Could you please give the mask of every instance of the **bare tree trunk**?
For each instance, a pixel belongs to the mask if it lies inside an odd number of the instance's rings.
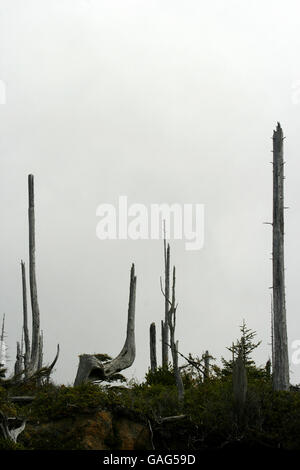
[[[5,368],[7,360],[6,355],[5,333],[5,314],[3,314],[2,325],[0,341],[0,376],[3,378],[5,375],[6,370]]]
[[[169,332],[168,321],[168,317],[170,297],[170,248],[169,243],[166,247],[166,234],[164,237],[164,264],[165,270],[164,268],[165,280],[164,292],[165,306],[165,317],[163,325],[162,340],[162,366],[167,368],[169,360],[168,355]]]
[[[272,361],[272,372],[274,371],[275,355],[275,349],[274,332],[274,313],[273,302],[273,298],[271,294],[271,343]]]
[[[21,352],[20,345],[19,341],[18,343],[17,341],[17,350],[15,366],[14,368],[15,376],[18,376],[20,380],[23,369],[22,358]]]
[[[39,342],[39,349],[38,364],[37,371],[39,371],[42,369],[43,365],[43,332],[42,330],[40,335]],[[38,380],[38,384],[42,385],[42,378],[41,376]]]
[[[246,370],[243,359],[242,348],[235,362],[233,368],[233,377],[232,375],[233,383],[233,392],[234,402],[236,410],[238,421],[239,424],[243,424],[244,420],[245,402],[246,404],[247,387],[248,383]]]
[[[43,366],[43,331],[41,331],[39,342],[39,353],[38,366],[38,370],[40,370]]]
[[[179,402],[183,402],[184,396],[184,388],[181,375],[179,370],[178,363],[178,341],[175,342],[175,337],[176,315],[176,308],[177,310],[175,295],[176,273],[175,265],[173,268],[172,297],[172,301],[168,311],[168,322],[170,333],[170,341],[173,364],[174,373],[178,394],[178,398]]]
[[[204,355],[204,380],[205,380],[209,379],[210,369],[210,356],[208,351],[206,350],[205,354]]]
[[[289,390],[289,368],[288,349],[287,334],[286,315],[285,292],[284,253],[284,194],[283,185],[284,173],[283,168],[284,164],[283,159],[283,133],[279,122],[273,136],[273,294],[274,316],[274,339],[275,347],[273,375],[273,385],[275,390]]]
[[[151,371],[154,372],[157,370],[157,366],[156,347],[156,329],[154,321],[150,326],[150,361]]]
[[[127,328],[127,333],[125,343],[119,355],[115,358],[108,362],[104,363],[99,360],[96,355],[84,354],[79,356],[79,363],[77,373],[74,384],[75,386],[83,383],[104,380],[116,373],[131,366],[135,358],[135,310],[136,288],[136,279],[134,265],[134,263],[131,268],[130,281],[130,287],[128,313]]]
[[[28,192],[29,206],[28,210],[29,230],[29,259],[30,281],[31,306],[32,308],[32,340],[31,351],[30,370],[30,374],[34,373],[37,369],[38,365],[39,353],[40,325],[40,316],[37,293],[36,272],[35,245],[35,217],[34,194],[34,175],[28,175]]]
[[[28,322],[27,299],[26,279],[25,262],[21,261],[22,283],[23,306],[23,328],[24,336],[25,350],[24,361],[25,377],[27,376],[27,372],[29,367],[30,359],[30,343],[28,326]]]
[[[166,336],[166,332],[168,327],[165,323],[164,320],[161,320],[161,332],[162,350],[162,366],[165,367],[164,364],[165,351]]]

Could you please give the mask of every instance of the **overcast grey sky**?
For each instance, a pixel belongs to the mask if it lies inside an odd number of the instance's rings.
[[[125,376],[142,379],[149,363],[148,329],[153,320],[158,326],[163,316],[164,302],[158,285],[163,270],[162,241],[101,241],[96,238],[96,207],[103,202],[116,204],[120,195],[127,195],[129,203],[205,203],[205,245],[201,251],[186,251],[183,241],[171,241],[172,262],[176,264],[178,309],[176,334],[182,353],[201,354],[206,348],[219,360],[239,332],[238,326],[245,317],[248,326],[257,331],[262,343],[254,358],[263,365],[270,355],[271,227],[262,223],[272,218],[272,196],[271,137],[277,121],[281,122],[285,134],[286,184],[286,261],[287,311],[289,345],[300,336],[298,269],[300,265],[299,236],[300,152],[300,6],[298,1],[184,0],[137,1],[123,0],[0,0],[0,79],[6,88],[6,104],[0,105],[0,210],[2,222],[0,249],[0,312],[5,312],[7,339],[11,360],[15,355],[15,342],[21,335],[22,311],[20,259],[28,260],[27,207],[27,174],[35,174],[38,287],[46,362],[54,358],[57,341],[62,347],[54,378],[61,383],[72,383],[76,373],[78,354],[100,352],[114,356],[120,351],[125,338],[130,264],[136,262],[137,284],[136,330],[137,358]],[[291,382],[300,382],[300,365],[291,365]]]

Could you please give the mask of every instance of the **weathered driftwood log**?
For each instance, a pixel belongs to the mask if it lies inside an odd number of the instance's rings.
[[[97,357],[97,355],[84,354],[79,356],[79,363],[76,378],[74,384],[74,386],[87,382],[101,381],[131,366],[135,358],[135,310],[136,288],[136,280],[134,263],[131,268],[130,279],[130,287],[128,313],[127,328],[127,333],[125,343],[119,355],[115,358],[108,362],[102,363]]]
[[[10,396],[8,397],[9,401],[10,401],[14,403],[28,403],[32,402],[35,398],[35,396]]]
[[[6,439],[12,441],[16,443],[18,437],[21,432],[25,429],[26,422],[27,421],[16,418],[10,418],[6,417],[2,411],[0,409],[0,429],[5,440]]]
[[[159,424],[171,422],[174,422],[188,418],[187,417],[187,415],[175,415],[177,416],[160,417],[156,419],[157,423]]]
[[[288,390],[290,385],[289,382],[289,369],[288,348],[287,335],[286,314],[285,291],[284,254],[284,194],[283,183],[284,179],[283,142],[283,133],[279,122],[276,129],[273,134],[273,258],[273,293],[274,327],[274,353],[273,376],[273,385],[275,390]]]
[[[150,326],[150,363],[151,371],[154,372],[157,370],[157,366],[156,347],[156,327],[154,321]]]

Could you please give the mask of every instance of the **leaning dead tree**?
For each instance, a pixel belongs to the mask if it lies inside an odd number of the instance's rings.
[[[97,354],[84,354],[79,356],[79,363],[77,373],[74,384],[75,386],[84,383],[102,381],[107,379],[117,373],[129,367],[133,364],[135,357],[135,311],[136,289],[136,280],[134,264],[132,264],[130,276],[130,286],[128,312],[127,327],[127,333],[125,343],[121,351],[117,357],[105,363],[99,359]]]
[[[273,385],[275,390],[288,390],[290,385],[289,382],[289,368],[288,349],[287,334],[286,313],[285,290],[284,255],[284,174],[283,147],[283,132],[279,122],[276,129],[273,134],[273,254],[272,258],[273,262],[273,291],[274,353],[273,376]]]

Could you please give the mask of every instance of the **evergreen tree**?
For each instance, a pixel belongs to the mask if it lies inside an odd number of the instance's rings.
[[[241,335],[240,339],[235,342],[237,343],[232,343],[232,346],[226,348],[231,352],[232,358],[228,361],[222,357],[223,373],[232,373],[234,363],[241,353],[243,360],[244,364],[246,368],[251,368],[255,367],[255,363],[251,357],[252,352],[261,344],[261,341],[255,342],[254,339],[256,337],[257,333],[246,326],[245,319],[240,328]]]

